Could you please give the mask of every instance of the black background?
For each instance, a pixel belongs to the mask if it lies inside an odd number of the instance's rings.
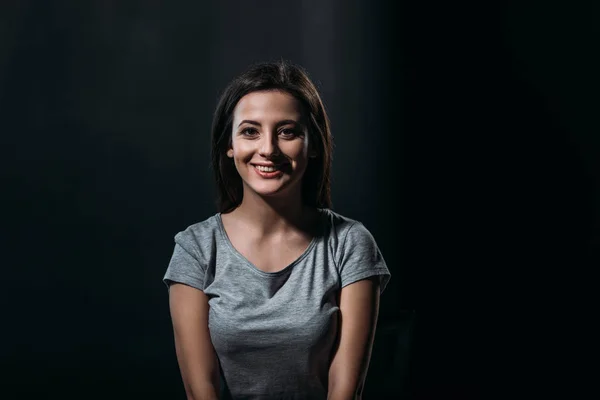
[[[209,167],[209,128],[217,97],[230,79],[253,62],[284,58],[304,65],[319,87],[331,118],[335,143],[332,209],[363,222],[375,237],[393,274],[381,305],[380,324],[392,323],[403,310],[417,310],[417,321],[409,381],[413,399],[532,397],[542,392],[575,394],[591,375],[583,367],[591,358],[590,348],[583,346],[593,324],[591,267],[598,267],[600,198],[597,56],[598,6],[579,2],[499,2],[239,1],[169,2],[160,0],[120,2],[6,1],[0,9],[0,126],[2,145],[3,265],[1,366],[3,398],[33,398],[37,395],[68,398],[185,398],[173,347],[166,288],[161,281],[170,257],[175,233],[213,214],[215,192]],[[391,380],[398,378],[374,365],[369,375]]]

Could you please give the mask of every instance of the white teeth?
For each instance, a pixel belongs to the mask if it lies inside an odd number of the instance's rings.
[[[254,167],[263,172],[273,172],[277,170],[277,168],[275,167],[269,167],[256,165],[256,166]]]

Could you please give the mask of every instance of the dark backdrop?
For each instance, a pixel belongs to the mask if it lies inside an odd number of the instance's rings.
[[[209,127],[218,96],[228,81],[252,62],[284,58],[304,65],[318,85],[331,117],[336,146],[333,173],[333,210],[362,221],[373,233],[394,276],[381,304],[380,325],[393,324],[405,310],[417,310],[409,379],[413,399],[481,398],[559,390],[576,391],[586,379],[584,338],[590,334],[591,267],[598,267],[600,193],[598,119],[597,6],[573,2],[495,2],[243,1],[171,2],[156,0],[66,2],[6,1],[0,9],[0,126],[2,142],[3,265],[1,366],[3,398],[31,398],[35,395],[90,398],[185,398],[173,348],[166,289],[161,280],[173,249],[173,234],[216,212],[209,163]],[[397,381],[394,371],[373,366],[368,382]],[[372,397],[386,398],[371,387]]]

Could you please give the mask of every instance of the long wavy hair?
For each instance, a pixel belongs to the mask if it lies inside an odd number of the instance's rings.
[[[211,157],[212,167],[217,187],[217,207],[219,212],[227,213],[240,205],[243,195],[242,180],[233,163],[226,153],[232,144],[232,127],[234,110],[240,99],[247,94],[255,91],[276,90],[287,92],[298,100],[307,114],[309,141],[317,155],[310,158],[302,182],[302,194],[304,204],[319,208],[331,208],[331,168],[333,145],[329,119],[317,89],[303,68],[287,61],[283,61],[261,63],[253,65],[243,73],[231,81],[224,91],[220,98],[214,114],[211,132]]]

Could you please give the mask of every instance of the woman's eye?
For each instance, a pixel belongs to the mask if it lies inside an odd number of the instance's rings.
[[[241,131],[241,132],[244,136],[245,135],[251,136],[257,133],[256,129],[252,128],[246,128]]]
[[[298,134],[295,130],[291,129],[284,129],[280,131],[280,134],[282,134],[287,137],[290,137],[295,136]]]

